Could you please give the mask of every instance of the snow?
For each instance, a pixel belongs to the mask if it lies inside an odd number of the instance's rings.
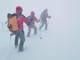
[[[6,0],[0,0],[0,13],[1,11],[0,16],[0,60],[80,60],[80,6],[79,8],[80,4],[80,0],[46,0],[48,1],[44,0],[16,0],[18,1],[14,0],[10,0],[4,1]],[[18,51],[18,47],[16,50],[14,47],[14,38],[16,37],[12,36],[10,41],[10,37],[9,35],[10,33],[7,28],[5,23],[7,20],[6,14],[9,13],[14,13],[15,11],[15,7],[19,5],[22,6],[24,10],[23,9],[23,13],[26,17],[27,16],[29,15],[31,11],[35,11],[37,17],[39,18],[40,15],[42,11],[46,8],[48,8],[49,11],[48,12],[51,16],[53,18],[49,19],[48,20],[49,24],[48,28],[49,26],[48,30],[45,31],[43,27],[43,29],[41,33],[41,35],[42,39],[40,39],[40,33],[38,30],[38,34],[34,36],[33,34],[33,30],[32,29],[31,36],[30,38],[26,38],[26,40],[24,46],[24,51],[19,53]],[[25,35],[27,35],[27,27],[24,23],[24,27]],[[36,24],[37,26],[38,28],[40,24]]]

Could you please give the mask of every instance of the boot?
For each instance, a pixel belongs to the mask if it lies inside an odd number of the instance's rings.
[[[19,47],[19,52],[23,51],[23,47]]]

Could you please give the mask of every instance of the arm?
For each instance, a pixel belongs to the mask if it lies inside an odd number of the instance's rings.
[[[24,23],[28,24],[29,21],[28,20],[26,17],[23,17],[22,19]]]
[[[33,17],[33,20],[37,22],[37,23],[41,21],[39,20],[35,17]]]
[[[48,15],[48,12],[46,15],[46,18],[50,18],[52,17]]]
[[[30,23],[26,17],[23,17],[23,22],[24,22],[28,25],[30,25]]]

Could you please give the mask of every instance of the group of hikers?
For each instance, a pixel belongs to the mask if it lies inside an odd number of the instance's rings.
[[[18,41],[20,37],[19,51],[23,51],[23,47],[25,40],[25,36],[23,28],[23,23],[25,23],[28,27],[28,32],[27,37],[30,37],[31,29],[34,29],[34,35],[38,34],[37,33],[37,28],[35,24],[35,22],[39,23],[40,21],[41,25],[39,28],[40,31],[45,24],[45,30],[49,29],[48,28],[48,25],[46,17],[47,18],[51,18],[51,16],[49,16],[47,12],[48,10],[49,9],[45,9],[41,14],[39,19],[35,16],[35,12],[33,11],[31,11],[30,15],[27,17],[26,17],[22,14],[23,10],[21,6],[17,6],[16,8],[16,12],[13,14],[8,13],[7,15],[8,21],[8,25],[6,26],[10,29],[8,30],[12,32],[11,36],[12,35],[14,34],[15,36],[15,48],[19,47],[18,46]],[[14,22],[15,20],[16,18],[16,22]],[[12,18],[12,22],[11,20]],[[13,26],[14,24],[14,28]],[[14,18],[13,19],[13,17],[14,17]]]

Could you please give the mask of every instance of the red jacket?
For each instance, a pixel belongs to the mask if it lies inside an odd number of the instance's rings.
[[[17,18],[17,22],[18,24],[19,30],[23,29],[23,22],[27,24],[28,24],[28,19],[26,17],[22,16],[18,16]]]

